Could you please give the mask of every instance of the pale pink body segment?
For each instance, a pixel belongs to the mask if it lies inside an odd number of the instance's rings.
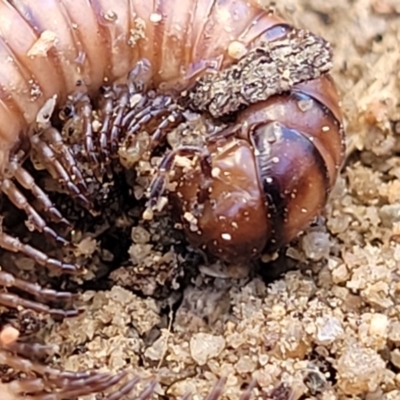
[[[3,61],[0,65],[0,167],[2,171],[6,165],[10,151],[18,142],[47,100],[56,95],[58,104],[62,104],[67,95],[79,90],[95,93],[101,85],[124,79],[140,59],[146,59],[151,63],[153,82],[157,85],[173,86],[177,83],[184,87],[186,78],[195,75],[206,67],[214,65],[219,68],[233,61],[227,51],[230,43],[238,40],[247,46],[251,41],[280,21],[277,17],[266,13],[252,0],[234,0],[227,2],[204,0],[177,2],[173,0],[144,1],[80,0],[49,0],[38,2],[34,0],[14,1],[0,0],[0,56]]]

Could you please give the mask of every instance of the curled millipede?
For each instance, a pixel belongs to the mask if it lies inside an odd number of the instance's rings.
[[[231,263],[259,257],[264,251],[272,251],[289,242],[320,212],[335,181],[344,156],[342,118],[334,85],[328,74],[331,64],[331,50],[324,40],[306,31],[295,28],[272,13],[261,8],[255,0],[200,0],[181,2],[174,1],[50,0],[43,5],[31,0],[0,0],[0,45],[2,60],[0,71],[0,188],[5,196],[28,216],[27,228],[43,233],[62,245],[69,245],[67,241],[47,224],[47,219],[68,227],[68,222],[24,166],[24,161],[33,154],[70,196],[89,209],[93,207],[86,181],[74,155],[57,129],[51,126],[50,116],[63,105],[64,123],[78,115],[81,122],[81,144],[98,180],[106,173],[110,160],[115,159],[123,148],[128,151],[141,145],[138,139],[144,130],[150,135],[137,157],[148,157],[155,149],[167,147],[149,191],[149,210],[156,208],[171,179],[177,185],[170,195],[189,241],[209,254]],[[10,291],[0,293],[0,304],[12,308],[23,307],[61,317],[75,316],[77,311],[52,308],[43,303],[72,299],[72,294],[43,288],[0,271],[0,285]],[[63,373],[41,367],[35,370],[39,375],[50,374],[64,395],[32,397],[43,400],[94,392],[110,387],[123,376],[86,375]],[[80,267],[50,257],[1,229],[0,248],[32,258],[38,265],[62,274],[80,273]],[[195,144],[184,144],[172,149],[165,145],[167,134],[186,120],[187,110],[203,115],[212,128]],[[25,368],[18,358],[19,350],[1,352],[3,361],[18,370]],[[19,391],[40,391],[42,383],[27,382]],[[175,165],[180,156],[192,160],[189,170]],[[13,288],[26,292],[38,300],[27,300],[12,292]],[[93,112],[96,108],[101,122],[99,130],[94,129]],[[128,384],[111,397],[117,399],[130,388]]]

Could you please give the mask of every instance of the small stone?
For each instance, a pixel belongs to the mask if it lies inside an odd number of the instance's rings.
[[[384,377],[385,367],[385,363],[377,353],[371,349],[361,347],[358,343],[352,343],[343,349],[343,352],[337,363],[337,371],[338,385],[343,392],[348,395],[362,395],[363,393],[372,392],[378,388]]]
[[[141,226],[137,226],[132,228],[131,232],[131,236],[132,240],[135,244],[145,244],[149,242],[151,237],[150,233],[144,228]]]
[[[337,267],[338,268],[333,269],[332,274],[331,272],[332,279],[335,284],[339,284],[340,283],[345,282],[350,278],[350,274],[345,264],[342,264]]]
[[[257,362],[247,355],[241,357],[240,358],[236,364],[236,369],[239,374],[251,373],[251,372],[255,371],[257,366]]]
[[[134,265],[138,265],[139,264],[147,257],[151,254],[151,251],[153,247],[151,244],[132,244],[129,249],[128,252],[130,256],[131,261]]]
[[[327,345],[333,343],[337,338],[343,336],[344,332],[342,325],[338,318],[334,317],[325,317],[321,322],[318,327],[317,333],[315,341],[321,345]]]
[[[161,360],[165,353],[167,338],[163,335],[161,335],[152,345],[146,349],[144,353],[145,357],[149,358],[150,360],[157,361]]]
[[[320,232],[310,232],[302,238],[302,247],[307,257],[312,260],[317,261],[328,257],[330,249],[330,238],[328,234]]]
[[[388,332],[388,327],[389,323],[388,318],[386,315],[378,313],[372,315],[372,317],[370,323],[370,327],[369,332],[371,336],[373,336],[380,337],[385,339],[385,342]]]
[[[280,345],[280,350],[283,358],[296,358],[303,359],[308,349],[307,338],[305,334],[303,326],[300,322],[295,320],[291,320],[285,328],[282,337]]]
[[[400,322],[398,321],[394,321],[396,322],[392,322],[389,327],[388,338],[391,341],[396,345],[400,345]]]
[[[277,305],[279,304],[275,305],[271,308],[270,314],[273,319],[277,319],[278,320],[284,317],[285,316],[287,311],[286,310],[282,305]]]
[[[390,355],[390,359],[393,364],[398,368],[400,368],[400,349],[397,349],[397,348],[392,351],[391,351]]]
[[[82,240],[79,243],[76,248],[76,252],[77,256],[82,255],[88,257],[92,255],[95,251],[97,246],[97,242],[94,238],[90,237],[87,237]]]
[[[400,220],[400,204],[396,203],[398,204],[387,204],[382,206],[379,210],[379,216],[384,226],[390,228],[394,222],[399,222]]]
[[[152,210],[149,208],[145,208],[147,209],[143,212],[142,217],[144,220],[148,221],[153,219],[154,214]]]
[[[358,336],[361,342],[367,347],[374,349],[378,351],[384,349],[387,343],[388,327],[389,323],[388,319],[386,315],[377,313],[376,314],[366,313],[362,315],[361,322],[358,327]]]
[[[193,335],[190,341],[190,352],[193,359],[201,366],[206,364],[209,360],[218,356],[225,347],[225,339],[221,336],[215,336],[210,334],[204,333],[199,333],[194,335]]]

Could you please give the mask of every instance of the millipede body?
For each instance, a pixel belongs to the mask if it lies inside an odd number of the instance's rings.
[[[48,220],[64,226],[70,225],[23,163],[33,155],[67,193],[85,208],[91,210],[93,206],[86,179],[75,154],[51,119],[61,110],[59,118],[65,125],[79,117],[81,151],[94,171],[94,177],[100,181],[111,164],[121,153],[142,146],[137,159],[150,158],[154,151],[163,154],[148,192],[148,210],[156,211],[165,193],[191,245],[227,263],[244,263],[278,249],[296,237],[323,209],[344,158],[344,134],[338,96],[329,73],[332,55],[329,44],[314,34],[294,27],[271,12],[260,7],[255,0],[196,0],[190,1],[160,0],[49,0],[43,3],[32,0],[0,0],[0,191],[18,208],[26,212],[28,229],[43,233],[64,247],[69,242],[48,225]],[[72,299],[72,294],[45,289],[1,271],[0,285],[10,291],[0,293],[0,304],[13,308],[21,306],[60,317],[74,316],[77,312],[56,309],[41,303]],[[61,390],[51,400],[101,391],[117,383],[124,377],[56,372],[33,363],[28,366],[38,374],[51,374],[53,381],[48,384]],[[81,272],[79,266],[52,257],[1,229],[0,248],[32,258],[38,265],[60,273],[73,274]],[[188,113],[193,113],[206,120],[208,128],[197,143],[182,143],[174,147],[168,141],[168,134],[187,120]],[[16,344],[1,349],[2,362],[24,372],[23,353]],[[39,393],[37,399],[46,400],[43,383],[21,382],[13,391]],[[112,399],[120,398],[134,386],[135,382],[119,389]],[[13,293],[13,288],[27,292],[38,300],[29,300]],[[183,158],[190,161],[184,166],[176,161]]]

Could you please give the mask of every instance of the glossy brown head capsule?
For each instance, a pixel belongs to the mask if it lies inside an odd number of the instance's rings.
[[[236,132],[219,135],[220,139],[208,145],[212,162],[212,182],[207,199],[202,199],[200,188],[205,179],[198,163],[194,168],[179,179],[176,196],[179,205],[185,231],[191,244],[230,263],[244,262],[266,251],[272,251],[289,242],[319,214],[324,206],[331,188],[335,181],[344,156],[344,139],[342,125],[342,116],[339,108],[337,92],[329,76],[325,76],[296,85],[286,94],[273,96],[267,100],[250,106],[238,114]]]

